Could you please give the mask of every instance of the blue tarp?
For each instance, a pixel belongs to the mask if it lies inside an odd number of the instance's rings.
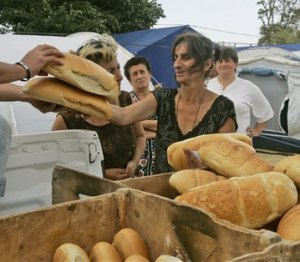
[[[152,74],[155,80],[160,83],[165,87],[174,88],[178,86],[175,81],[173,68],[172,64],[171,51],[173,42],[178,34],[185,32],[198,32],[186,24],[185,26],[180,26],[163,28],[143,30],[118,34],[114,36],[115,40],[122,46],[135,55],[144,56],[148,59],[152,68]]]
[[[300,43],[298,44],[283,44],[267,45],[262,45],[260,46],[256,45],[250,46],[236,47],[237,52],[238,51],[245,50],[251,48],[264,47],[268,48],[269,47],[281,48],[283,49],[291,52],[300,51]]]

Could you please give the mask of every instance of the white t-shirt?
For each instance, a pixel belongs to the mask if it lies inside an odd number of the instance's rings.
[[[250,127],[251,117],[251,113],[255,118],[257,123],[265,122],[273,117],[274,113],[271,106],[269,102],[258,87],[250,81],[236,77],[231,84],[224,89],[218,79],[218,77],[209,80],[207,87],[210,90],[218,94],[223,95],[227,97],[233,101],[235,108],[237,120],[238,128],[237,132],[242,133],[246,133],[246,129]]]

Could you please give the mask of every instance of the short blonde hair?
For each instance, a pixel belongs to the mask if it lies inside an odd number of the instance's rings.
[[[92,61],[98,64],[102,62],[109,62],[113,60],[117,55],[117,50],[118,46],[115,40],[110,36],[106,34],[102,34],[104,35],[99,35],[99,37],[93,38],[85,42],[75,53],[77,55],[81,57],[83,57]]]

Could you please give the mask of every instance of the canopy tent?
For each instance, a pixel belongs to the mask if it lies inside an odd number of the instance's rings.
[[[187,25],[182,26],[170,27],[163,28],[143,30],[118,34],[114,35],[114,37],[118,43],[132,53],[139,56],[144,56],[148,59],[150,64],[152,68],[152,74],[156,82],[161,84],[165,87],[173,88],[177,87],[176,81],[175,81],[172,63],[171,51],[173,42],[178,34],[185,32],[198,32],[194,30],[194,29]]]
[[[260,87],[260,88],[269,101],[273,109],[275,114],[272,120],[269,121],[267,128],[279,131],[286,131],[288,136],[299,139],[300,137],[300,56],[281,48],[271,47],[253,47],[244,50],[238,51],[239,63],[238,68],[239,76],[243,78],[248,79]]]

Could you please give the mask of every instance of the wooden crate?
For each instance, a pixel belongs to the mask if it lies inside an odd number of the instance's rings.
[[[108,193],[98,196],[58,204],[31,212],[0,218],[0,245],[1,261],[52,261],[54,251],[62,243],[70,242],[80,245],[88,254],[95,242],[102,241],[112,242],[114,234],[124,227],[131,227],[139,232],[148,246],[152,262],[161,254],[167,254],[176,256],[184,261],[227,261],[249,253],[260,252],[272,244],[280,241],[278,235],[270,231],[264,230],[249,230],[238,227],[209,215],[200,209],[177,203],[171,199],[129,188],[119,188],[113,193]]]

